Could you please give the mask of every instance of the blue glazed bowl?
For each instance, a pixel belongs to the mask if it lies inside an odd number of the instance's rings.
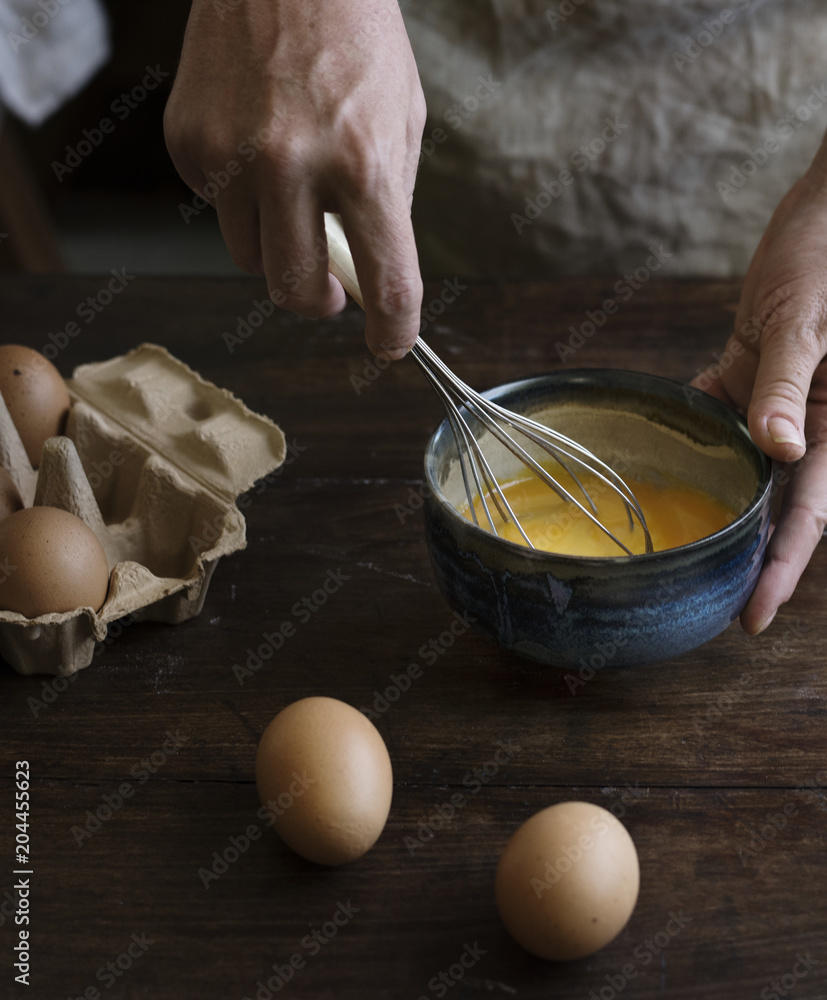
[[[622,474],[634,491],[635,472],[673,476],[716,496],[741,513],[723,529],[694,543],[652,554],[603,558],[562,556],[507,542],[472,524],[457,511],[466,502],[453,434],[445,420],[431,437],[425,456],[427,545],[438,584],[451,605],[475,619],[475,627],[507,649],[545,664],[585,671],[665,659],[697,647],[719,634],[739,615],[755,585],[763,561],[769,530],[772,463],[753,443],[741,415],[707,394],[670,379],[636,372],[597,369],[554,372],[494,388],[483,395],[506,407],[533,417],[580,442]],[[518,469],[516,460],[483,431],[472,416],[464,414],[486,451],[499,478],[510,478]]]

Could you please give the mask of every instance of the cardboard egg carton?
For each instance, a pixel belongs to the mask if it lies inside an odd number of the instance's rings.
[[[44,446],[39,469],[34,470],[0,396],[0,462],[16,483],[25,504],[60,507],[80,517],[100,539],[110,566],[108,598],[99,612],[89,608],[28,619],[14,612],[0,611],[0,653],[19,673],[71,674],[90,664],[96,645],[106,637],[108,625],[121,618],[179,623],[199,614],[218,559],[246,546],[245,521],[235,502],[256,481],[282,464],[286,453],[283,432],[270,419],[253,413],[231,394],[212,385],[157,345],[145,344],[121,357],[77,368],[67,384],[73,404],[64,437],[52,437]]]

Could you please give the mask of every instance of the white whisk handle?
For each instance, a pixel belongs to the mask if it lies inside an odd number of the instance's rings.
[[[342,224],[340,216],[330,213],[325,213],[324,218],[329,257],[329,270],[341,283],[348,294],[352,296],[357,303],[364,308],[364,303],[349,245]]]

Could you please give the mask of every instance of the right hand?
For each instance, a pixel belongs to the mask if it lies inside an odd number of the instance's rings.
[[[340,283],[328,271],[323,212],[341,214],[365,300],[367,347],[394,359],[405,355],[419,331],[422,289],[410,210],[425,115],[425,104],[414,59],[396,0],[194,0],[187,28],[179,69],[165,115],[165,134],[171,158],[185,182],[216,207],[223,237],[236,263],[247,272],[265,275],[272,301],[306,317],[336,315],[347,301]]]

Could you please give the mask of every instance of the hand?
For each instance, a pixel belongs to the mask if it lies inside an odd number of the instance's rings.
[[[418,335],[422,288],[410,215],[410,209],[426,107],[416,67],[396,0],[194,0],[187,28],[179,70],[164,117],[166,140],[173,162],[187,184],[216,207],[222,233],[235,262],[245,271],[265,275],[272,301],[310,318],[335,315],[347,301],[340,283],[328,273],[323,212],[341,213],[367,307],[366,340],[371,351],[401,358]]]
[[[771,457],[787,463],[798,462],[783,472],[779,482],[786,481],[780,513],[769,542],[765,562],[755,589],[740,617],[743,628],[750,634],[758,634],[770,624],[780,605],[790,599],[827,523],[827,320],[827,148],[825,143],[808,171],[779,204],[749,266],[734,326],[720,365],[712,366],[692,383],[748,414],[749,429],[754,442]]]

